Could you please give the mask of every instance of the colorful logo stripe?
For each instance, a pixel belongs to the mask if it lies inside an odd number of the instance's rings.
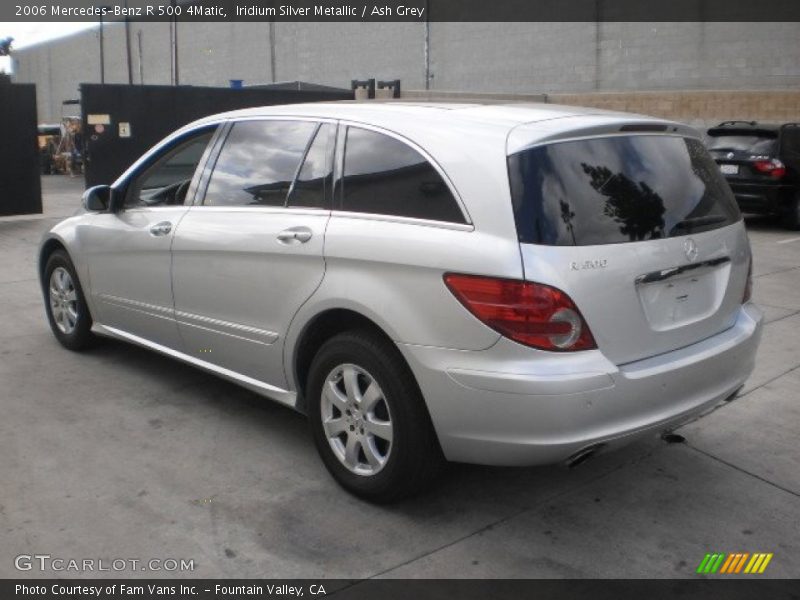
[[[697,574],[737,574],[741,573],[748,574],[762,574],[773,557],[773,553],[732,553],[728,554],[724,553],[707,553],[696,570]]]

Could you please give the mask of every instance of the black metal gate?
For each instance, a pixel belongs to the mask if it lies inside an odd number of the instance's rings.
[[[131,164],[158,141],[179,127],[202,117],[224,111],[257,106],[303,102],[353,99],[352,90],[301,90],[246,88],[241,89],[185,86],[115,85],[87,84],[80,85],[85,149],[85,176],[87,186],[112,183]]]
[[[3,138],[0,144],[0,215],[8,215],[42,213],[40,170],[40,160],[37,137],[38,129],[35,84],[13,84],[0,82],[0,130]]]

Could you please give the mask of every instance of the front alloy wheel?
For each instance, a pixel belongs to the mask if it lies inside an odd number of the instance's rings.
[[[73,264],[66,252],[60,249],[52,252],[47,259],[42,276],[42,285],[48,320],[54,335],[61,344],[71,350],[81,350],[93,345],[95,338],[91,332],[92,320]]]
[[[63,267],[59,266],[52,271],[49,284],[49,300],[54,322],[61,332],[68,335],[74,331],[78,318],[77,293],[74,282],[68,271]]]

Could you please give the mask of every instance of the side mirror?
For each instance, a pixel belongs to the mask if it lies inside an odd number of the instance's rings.
[[[85,191],[82,197],[83,207],[88,211],[96,212],[105,211],[109,208],[111,200],[112,191],[109,185],[99,185],[90,188]]]

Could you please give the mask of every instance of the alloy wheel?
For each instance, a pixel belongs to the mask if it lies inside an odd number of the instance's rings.
[[[379,384],[369,373],[359,366],[347,363],[335,367],[326,378],[323,386],[321,402],[321,417],[325,435],[336,457],[352,473],[367,476],[375,475],[385,466],[390,456],[394,431],[389,405]]]
[[[74,331],[78,320],[78,305],[77,292],[72,277],[64,267],[56,267],[50,276],[49,289],[49,300],[54,321],[61,332],[68,335]]]

